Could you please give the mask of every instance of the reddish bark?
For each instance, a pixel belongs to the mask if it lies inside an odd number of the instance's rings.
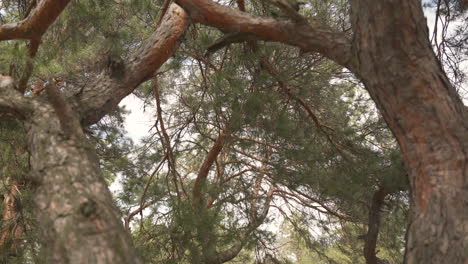
[[[196,210],[201,210],[203,206],[203,199],[202,194],[203,196],[202,188],[203,188],[211,168],[223,147],[223,142],[226,136],[223,132],[218,135],[217,139],[205,158],[205,159],[200,168],[196,179],[193,187],[193,191],[192,196],[193,200]]]
[[[385,1],[351,0],[353,29],[355,33],[354,49],[357,62],[353,70],[363,82],[399,142],[409,176],[413,199],[412,216],[407,244],[406,263],[468,263],[468,224],[468,190],[468,116],[463,104],[445,75],[430,46],[426,24],[420,1],[414,0]]]
[[[347,64],[350,58],[351,45],[349,39],[344,33],[335,31],[327,26],[316,21],[312,21],[309,23],[297,23],[287,20],[276,20],[271,18],[255,17],[247,13],[225,7],[207,0],[176,0],[176,2],[188,12],[193,21],[215,27],[225,32],[236,32],[250,34],[254,35],[263,40],[280,42],[298,47],[305,52],[313,51],[322,53],[329,58],[336,61],[340,64]]]
[[[412,220],[409,230],[406,263],[468,263],[468,190],[468,112],[445,75],[431,48],[420,0],[350,0],[352,29],[354,34],[352,39],[342,32],[336,32],[316,21],[296,22],[254,17],[246,13],[224,7],[207,0],[176,0],[190,15],[193,21],[213,26],[225,31],[252,34],[263,40],[276,41],[299,47],[304,51],[318,52],[351,70],[365,85],[398,141],[407,167],[413,197]],[[142,82],[150,78],[154,72],[175,51],[178,38],[184,31],[188,23],[182,10],[174,6],[156,32],[125,64],[125,74],[117,80],[103,73],[72,99],[74,108],[83,124],[92,124],[117,106],[120,101]],[[54,135],[51,139],[58,140],[54,149],[45,145],[52,142],[38,136],[47,132],[47,121],[59,123],[52,110],[35,101],[27,100],[14,93],[0,90],[0,110],[14,116],[25,119],[30,117],[31,109],[41,125],[33,124],[32,145],[36,157],[34,171],[42,175],[44,168],[50,169],[42,183],[42,187],[50,185],[64,188],[67,193],[69,185],[60,185],[61,181],[56,174],[70,175],[75,167],[70,162],[61,173],[44,165],[51,161],[41,159],[52,153],[53,165],[61,164],[58,155],[65,152],[69,158],[75,154],[84,158],[84,149],[71,145]],[[37,38],[34,32],[42,34],[69,1],[53,1],[43,0],[29,18],[37,18],[38,25],[25,21],[0,27],[0,39],[24,38],[29,39]],[[61,198],[44,190],[43,202],[49,205],[51,197]],[[90,174],[89,185],[97,182],[98,174]],[[41,12],[50,12],[52,19],[45,19]],[[83,166],[94,168],[91,163],[84,164],[74,160]],[[93,191],[107,191],[102,186]],[[71,234],[76,235],[77,229],[72,229]],[[49,206],[50,211],[58,207]],[[31,30],[25,23],[36,30]],[[2,79],[0,86],[5,86]]]

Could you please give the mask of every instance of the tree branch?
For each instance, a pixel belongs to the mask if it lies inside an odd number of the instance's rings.
[[[0,26],[0,40],[27,39],[31,41],[30,46],[30,54],[35,54],[43,34],[46,32],[50,25],[54,22],[70,1],[71,0],[43,0],[38,2],[36,7],[30,15],[25,19],[19,22],[5,24]]]
[[[193,201],[195,205],[195,208],[201,208],[203,204],[202,193],[202,189],[212,165],[221,151],[222,150],[224,138],[226,135],[221,132],[217,139],[215,143],[210,150],[201,166],[194,184],[193,191]]]
[[[61,127],[68,137],[75,137],[73,138],[84,140],[85,138],[79,119],[75,112],[72,109],[70,104],[66,100],[57,86],[53,82],[52,80],[49,80],[46,85],[46,91],[48,99],[50,103],[54,109],[57,115],[60,122]]]
[[[158,68],[172,56],[176,49],[180,38],[183,34],[189,24],[188,16],[185,11],[176,4],[172,4],[165,15],[161,24],[151,36],[127,59],[122,61],[122,73],[118,76],[111,76],[108,71],[103,71],[88,85],[79,93],[74,96],[77,111],[79,111],[83,124],[88,125],[95,123],[99,120],[106,114],[117,107],[118,103],[142,83],[150,79]]]
[[[175,2],[184,8],[189,14],[193,21],[215,27],[225,32],[237,32],[255,35],[260,39],[267,41],[274,41],[298,47],[305,52],[318,52],[344,66],[346,66],[350,63],[351,53],[351,43],[344,33],[335,31],[329,27],[317,21],[300,22],[296,22],[285,20],[277,20],[270,18],[256,17],[244,12],[225,7],[208,0],[176,0]]]
[[[29,114],[32,110],[31,102],[27,99],[20,93],[16,89],[14,85],[14,80],[10,76],[0,75],[0,120],[19,119],[25,119]]]
[[[276,190],[272,185],[266,195],[266,199],[264,205],[261,215],[248,224],[244,232],[239,235],[239,240],[233,245],[229,248],[225,250],[220,252],[215,256],[209,260],[209,263],[221,264],[231,260],[235,258],[240,252],[242,250],[250,235],[253,232],[263,223],[267,216],[269,211],[271,202],[273,198],[273,194]]]

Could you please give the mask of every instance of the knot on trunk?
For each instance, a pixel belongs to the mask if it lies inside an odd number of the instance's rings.
[[[97,214],[97,204],[96,202],[92,200],[89,200],[81,204],[80,209],[80,213],[84,216],[88,218],[89,218]]]

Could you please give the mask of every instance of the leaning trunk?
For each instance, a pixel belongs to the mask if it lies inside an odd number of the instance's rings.
[[[56,113],[49,104],[45,103],[36,109],[27,126],[31,154],[32,182],[35,187],[35,201],[42,240],[45,248],[46,263],[65,263],[74,264],[97,263],[101,264],[108,263],[140,263],[135,253],[128,235],[124,230],[118,211],[114,204],[110,193],[100,171],[97,157],[93,149],[85,142],[84,138],[79,139],[64,131]]]
[[[353,70],[364,83],[399,143],[408,172],[412,193],[412,211],[407,244],[406,263],[468,263],[468,180],[468,114],[455,90],[449,82],[431,48],[428,38],[427,26],[419,0],[380,0],[353,0],[351,3],[353,28],[355,32],[355,59]]]

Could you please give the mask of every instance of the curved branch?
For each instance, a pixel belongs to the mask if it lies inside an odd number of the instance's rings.
[[[80,114],[84,125],[89,125],[94,123],[101,119],[104,115],[116,108],[119,102],[143,82],[149,80],[153,75],[173,54],[178,46],[179,40],[189,24],[188,16],[184,10],[176,4],[172,4],[165,15],[161,24],[151,36],[125,61],[121,61],[122,65],[118,66],[123,70],[119,72],[118,76],[113,75],[106,71],[101,72],[96,78],[79,93],[74,96],[76,107]]]
[[[256,17],[244,12],[225,7],[208,0],[176,0],[175,2],[184,8],[190,15],[193,21],[214,27],[226,32],[236,32],[254,35],[263,40],[268,41],[274,41],[298,47],[304,52],[318,52],[344,66],[346,66],[350,63],[351,53],[351,43],[344,33],[335,31],[329,27],[317,21],[300,22],[296,22],[285,20],[277,20],[270,18]]]
[[[71,0],[43,0],[38,2],[37,6],[27,18],[19,22],[5,24],[0,26],[0,40],[26,39],[31,40],[30,49],[30,54],[34,55],[40,42],[42,36],[65,8],[70,1]]]
[[[221,132],[218,136],[215,143],[210,150],[205,159],[199,171],[193,187],[193,201],[195,205],[195,208],[201,208],[203,202],[202,195],[202,189],[205,183],[207,177],[212,166],[223,147],[224,139],[226,135]]]

